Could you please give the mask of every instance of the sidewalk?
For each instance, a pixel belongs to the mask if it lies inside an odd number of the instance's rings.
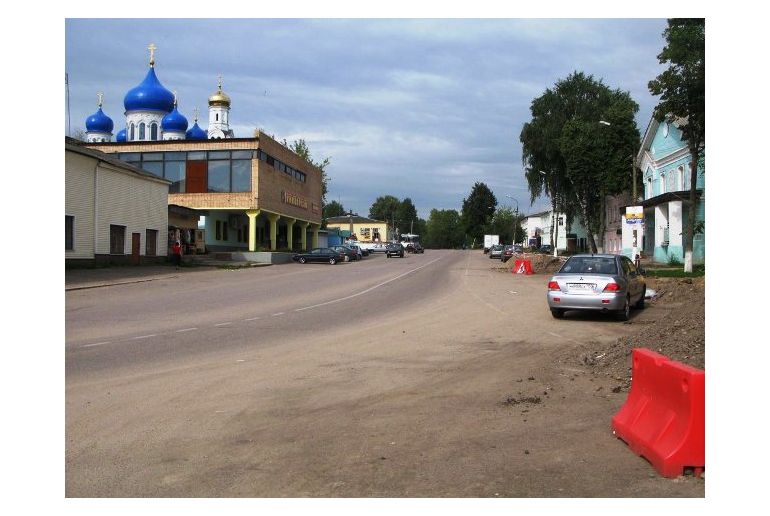
[[[271,264],[250,262],[246,261],[218,260],[211,257],[202,255],[194,258],[187,257],[187,266],[184,265],[178,269],[172,265],[142,265],[138,266],[124,265],[118,265],[96,268],[81,268],[65,269],[65,291],[95,288],[115,285],[145,282],[178,277],[182,275],[203,271],[208,271],[220,268],[246,268],[266,266]]]
[[[174,266],[152,265],[146,266],[114,266],[99,268],[65,269],[65,291],[95,288],[113,285],[136,283],[178,277],[193,270],[206,270],[210,268],[181,268],[177,270]]]

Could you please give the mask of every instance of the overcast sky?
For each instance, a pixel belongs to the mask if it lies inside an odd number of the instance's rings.
[[[656,57],[662,48],[665,19],[248,19],[215,20],[201,19],[67,19],[65,23],[65,66],[69,81],[71,129],[83,128],[86,117],[96,111],[97,92],[104,92],[104,112],[115,121],[116,132],[125,125],[123,99],[126,92],[141,82],[147,71],[150,43],[156,44],[156,74],[167,89],[178,92],[179,108],[192,124],[194,107],[200,109],[201,127],[207,128],[207,97],[216,90],[218,74],[224,77],[223,89],[232,98],[231,123],[237,137],[251,137],[257,127],[281,140],[305,139],[316,162],[330,157],[328,201],[338,200],[347,208],[366,216],[377,196],[411,197],[420,217],[427,218],[431,209],[459,209],[476,181],[487,183],[501,204],[530,213],[549,204],[545,197],[531,207],[521,162],[520,130],[530,118],[530,101],[576,70],[592,75],[610,87],[628,91],[640,107],[636,120],[643,134],[657,100],[648,93],[647,83],[663,69]]]

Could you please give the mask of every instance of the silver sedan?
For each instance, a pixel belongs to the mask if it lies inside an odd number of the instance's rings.
[[[631,306],[643,309],[646,292],[646,284],[642,269],[637,269],[630,259],[621,255],[597,254],[583,254],[570,257],[548,283],[547,301],[553,317],[561,319],[567,310],[584,310],[614,313],[618,319],[624,321],[629,319]]]

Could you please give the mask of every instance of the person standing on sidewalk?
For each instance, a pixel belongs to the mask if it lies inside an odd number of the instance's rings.
[[[176,266],[177,270],[181,264],[181,257],[182,249],[179,241],[176,241],[172,247],[172,263]]]

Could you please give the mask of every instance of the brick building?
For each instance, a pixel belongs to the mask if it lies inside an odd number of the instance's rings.
[[[200,129],[196,113],[194,126],[188,130],[188,120],[179,112],[176,94],[163,87],[155,72],[155,45],[150,45],[149,71],[141,83],[128,91],[124,99],[125,124],[112,143],[113,122],[102,110],[102,99],[99,95],[99,110],[86,120],[86,145],[169,181],[167,204],[198,211],[204,224],[205,248],[212,251],[294,250],[317,246],[322,214],[322,171],[264,132],[257,130],[252,138],[236,138],[230,126],[231,99],[223,90],[220,76],[217,91],[208,98],[209,116],[208,130]]]

